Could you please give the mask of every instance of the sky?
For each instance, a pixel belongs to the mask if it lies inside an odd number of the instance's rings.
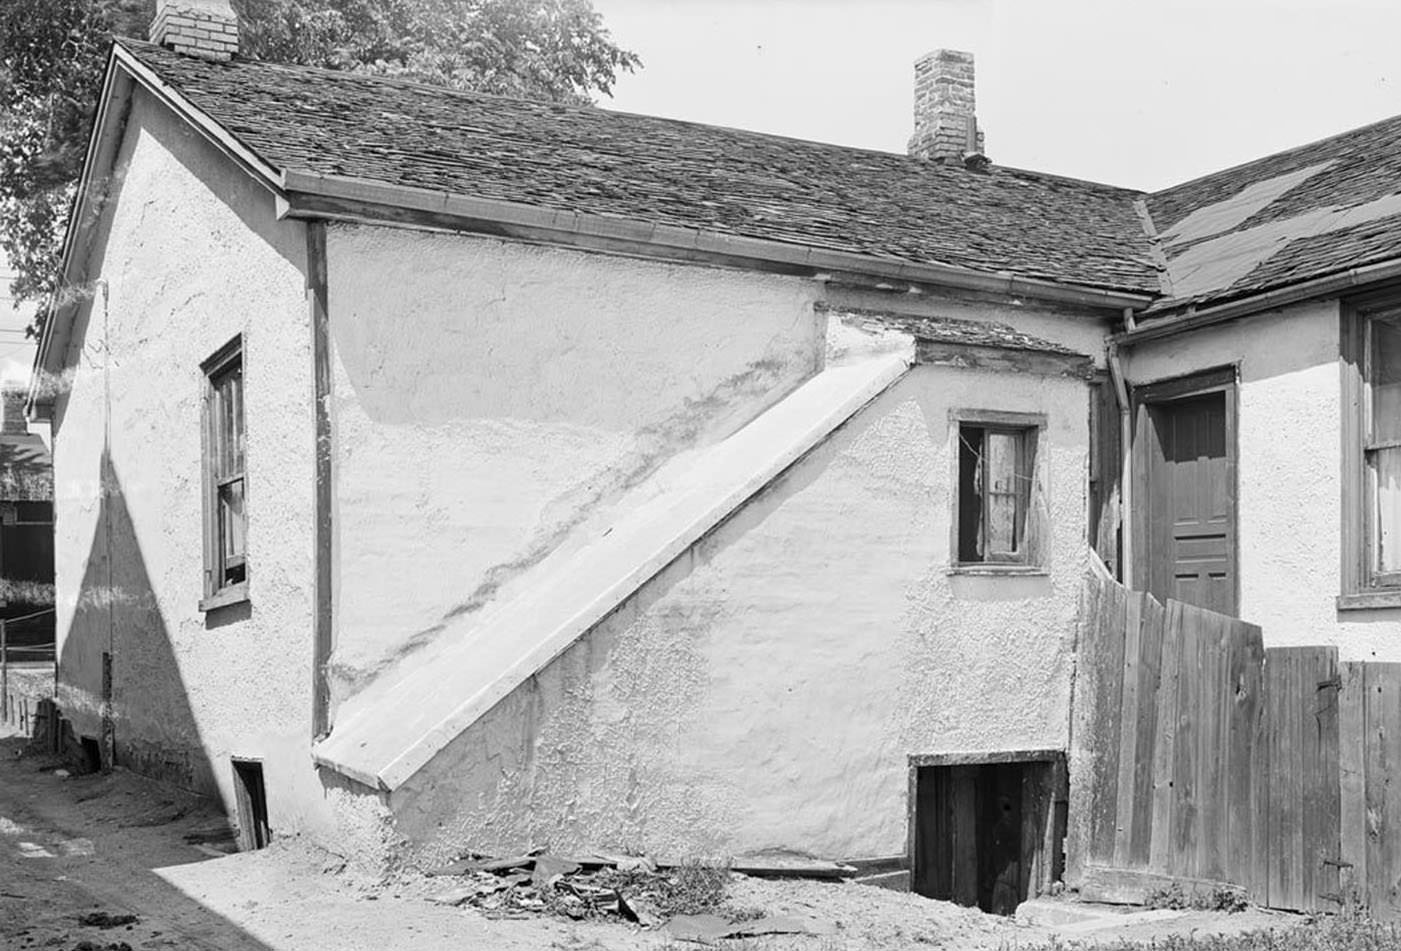
[[[805,0],[593,0],[618,43],[641,54],[645,68],[620,80],[607,107],[879,150],[903,152],[912,127],[913,61],[935,47],[969,50],[976,56],[978,116],[992,162],[1152,191],[1401,112],[1401,3],[1396,0],[1117,0]]]

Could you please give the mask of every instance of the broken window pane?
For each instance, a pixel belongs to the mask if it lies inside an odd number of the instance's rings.
[[[1371,353],[1372,439],[1374,443],[1401,443],[1401,326],[1397,322],[1401,318],[1377,319],[1371,322],[1373,332]]]
[[[1375,550],[1376,554],[1374,570],[1380,572],[1392,572],[1401,571],[1401,448],[1378,449],[1370,453],[1371,475],[1375,493]]]
[[[1020,492],[1017,465],[1019,434],[1000,432],[988,432],[985,445],[986,453],[983,468],[983,482],[987,499],[985,522],[986,554],[1009,554],[1018,551],[1018,516]]]

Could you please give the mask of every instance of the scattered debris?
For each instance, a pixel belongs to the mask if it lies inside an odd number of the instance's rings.
[[[727,928],[735,926],[736,920],[762,918],[762,912],[746,913],[723,907],[731,871],[726,865],[693,861],[661,866],[647,857],[614,855],[566,856],[539,852],[502,858],[471,855],[427,873],[432,876],[451,879],[451,885],[429,898],[437,904],[470,905],[492,918],[518,917],[530,914],[551,914],[577,920],[615,916],[649,929],[661,929],[672,916],[729,912],[722,920]]]
[[[728,938],[738,938],[777,934],[827,934],[828,928],[816,921],[787,916],[766,917],[749,921],[733,922],[719,915],[706,914],[689,916],[676,916],[664,928],[670,936],[683,940],[706,941]]]
[[[74,946],[72,951],[133,951],[132,947],[128,943],[123,941],[101,944],[87,940],[83,940]]]
[[[121,914],[115,915],[104,912],[93,912],[79,917],[79,924],[86,927],[93,927],[105,930],[136,924],[139,920],[138,916],[131,914]]]

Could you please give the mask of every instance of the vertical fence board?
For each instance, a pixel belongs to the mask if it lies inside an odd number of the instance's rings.
[[[1257,890],[1254,848],[1257,837],[1255,829],[1257,815],[1254,805],[1254,772],[1256,764],[1253,754],[1259,709],[1263,653],[1260,630],[1252,625],[1240,624],[1228,628],[1226,651],[1227,658],[1224,702],[1226,706],[1223,727],[1223,744],[1227,822],[1225,879],[1240,884],[1251,893]]]
[[[1099,645],[1101,666],[1097,674],[1096,705],[1093,730],[1097,738],[1095,746],[1100,754],[1095,764],[1090,822],[1090,860],[1097,864],[1111,864],[1113,859],[1115,842],[1120,736],[1122,725],[1123,651],[1125,635],[1127,591],[1118,584],[1106,581],[1098,606]]]
[[[1182,673],[1178,680],[1178,717],[1172,784],[1173,797],[1171,842],[1169,865],[1171,874],[1187,877],[1196,877],[1196,846],[1200,831],[1197,801],[1197,759],[1203,688],[1199,675],[1202,663],[1202,640],[1198,609],[1182,604],[1181,647],[1180,661]]]
[[[1113,860],[1114,867],[1123,868],[1131,867],[1129,852],[1133,833],[1134,799],[1140,716],[1139,695],[1141,635],[1144,602],[1148,596],[1141,592],[1128,592],[1125,602],[1125,627],[1123,649],[1119,755],[1118,759]]]
[[[1302,846],[1301,860],[1302,886],[1301,902],[1307,910],[1337,910],[1338,883],[1336,866],[1339,850],[1338,761],[1338,689],[1336,648],[1311,647],[1296,649],[1301,665],[1301,693],[1304,700],[1300,746],[1302,758],[1300,776],[1303,785],[1301,816]]]
[[[1261,643],[1257,648],[1260,663],[1255,672],[1259,693],[1252,736],[1251,766],[1253,825],[1250,843],[1251,881],[1249,888],[1250,900],[1267,907],[1273,907],[1272,881],[1273,877],[1269,846],[1273,822],[1270,809],[1273,793],[1272,783],[1271,740],[1273,725],[1265,664],[1266,651]]]
[[[1340,895],[1364,899],[1367,880],[1366,851],[1366,809],[1365,790],[1366,726],[1364,714],[1365,696],[1365,665],[1358,662],[1340,663],[1339,720],[1339,774],[1340,858],[1344,865],[1340,873]]]
[[[1401,805],[1401,708],[1401,664],[1367,664],[1365,676],[1366,698],[1364,713],[1367,730],[1365,793],[1368,823],[1367,849],[1368,895],[1372,913],[1378,917],[1392,919],[1401,914]]]
[[[1231,627],[1229,618],[1204,612],[1198,617],[1201,625],[1201,657],[1200,678],[1203,689],[1200,726],[1197,736],[1197,793],[1198,829],[1195,877],[1217,881],[1225,879],[1223,853],[1226,849],[1228,805],[1223,765],[1229,748],[1224,735],[1230,721],[1227,709],[1227,651]]]
[[[1146,869],[1149,864],[1153,833],[1154,770],[1160,731],[1159,712],[1166,613],[1164,607],[1148,594],[1142,595],[1138,702],[1139,708],[1137,727],[1138,733],[1133,779],[1134,784],[1132,830],[1129,848],[1129,867]]]
[[[1148,868],[1154,872],[1168,874],[1171,866],[1173,799],[1172,783],[1178,722],[1179,680],[1182,664],[1182,615],[1180,603],[1169,600],[1164,608],[1162,655],[1159,696],[1157,737],[1154,750],[1151,831]]]

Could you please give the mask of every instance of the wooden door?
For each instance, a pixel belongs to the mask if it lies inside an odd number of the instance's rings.
[[[1150,430],[1146,478],[1148,524],[1146,540],[1147,590],[1161,600],[1173,599],[1231,616],[1237,615],[1235,564],[1235,496],[1232,391],[1220,390],[1145,404]]]

